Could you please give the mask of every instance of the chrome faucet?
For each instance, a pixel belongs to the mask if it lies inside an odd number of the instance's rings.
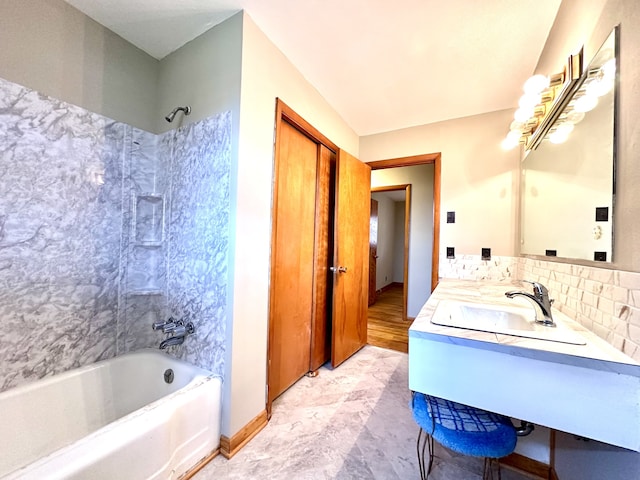
[[[504,294],[509,298],[512,298],[516,296],[523,296],[529,300],[534,305],[534,309],[536,309],[536,315],[535,322],[548,326],[556,326],[552,316],[551,307],[553,300],[549,298],[549,294],[547,288],[543,285],[537,282],[533,282],[524,280],[524,282],[529,283],[533,285],[533,294],[521,291],[509,291]],[[542,318],[539,318],[536,307],[537,306],[542,314]]]
[[[173,336],[168,338],[167,338],[160,343],[159,349],[165,349],[170,346],[180,345],[184,342],[185,336]]]
[[[192,322],[185,323],[182,319],[177,321],[171,316],[167,321],[162,321],[153,323],[152,328],[154,330],[162,330],[163,333],[167,334],[171,334],[171,336],[163,340],[160,344],[159,348],[164,349],[170,346],[179,345],[183,343],[187,335],[195,333],[195,328]]]

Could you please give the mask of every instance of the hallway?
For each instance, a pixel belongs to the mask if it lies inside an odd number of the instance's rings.
[[[379,294],[374,304],[368,308],[368,344],[401,352],[408,353],[408,329],[412,322],[403,320],[402,310],[403,296],[403,288],[402,284],[394,283]]]

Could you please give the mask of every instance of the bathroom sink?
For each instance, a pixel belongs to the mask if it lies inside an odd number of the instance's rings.
[[[433,324],[458,328],[551,341],[580,345],[586,345],[584,338],[578,333],[567,328],[562,322],[556,319],[556,326],[547,326],[534,322],[534,308],[524,308],[517,306],[495,305],[447,300],[443,300],[439,304],[431,320]]]

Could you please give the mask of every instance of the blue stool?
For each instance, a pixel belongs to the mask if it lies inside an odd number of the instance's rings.
[[[493,478],[494,464],[497,465],[497,475],[500,480],[500,465],[498,459],[512,453],[515,449],[517,438],[515,429],[508,417],[465,405],[416,392],[413,392],[412,405],[413,416],[420,428],[417,443],[417,450],[421,479],[426,480],[431,470],[434,454],[434,439],[449,449],[462,454],[484,458],[483,480]],[[425,449],[428,445],[429,463],[425,468]],[[421,442],[423,431],[426,435],[421,447]]]

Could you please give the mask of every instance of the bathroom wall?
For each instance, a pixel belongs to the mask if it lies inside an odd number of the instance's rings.
[[[409,234],[409,251],[407,315],[411,317],[416,317],[420,309],[429,297],[431,290],[431,278],[433,231],[433,165],[419,165],[415,166],[373,170],[371,176],[371,188],[386,186],[411,184],[411,208]]]
[[[491,248],[492,256],[514,256],[517,247],[515,238],[517,230],[516,213],[518,202],[518,177],[519,155],[517,151],[505,151],[500,148],[500,143],[512,119],[513,110],[500,111],[373,135],[360,137],[360,157],[364,162],[436,152],[441,152],[441,215],[440,252],[441,266],[446,256],[446,247],[454,247],[457,255],[480,255],[483,247]],[[456,222],[452,224],[445,223],[448,210],[456,212]]]
[[[395,206],[395,202],[388,197],[383,193],[372,192],[371,198],[378,202],[377,257],[376,263],[376,290],[379,290],[393,282],[393,274],[395,243],[395,234],[397,226]]]
[[[157,91],[158,61],[83,14],[62,0],[1,0],[0,8],[0,77],[69,103],[154,133]]]
[[[404,283],[404,254],[405,232],[405,218],[406,202],[395,202],[395,219],[396,217],[394,236],[394,250],[393,255],[394,259],[393,264],[393,281],[399,283]]]
[[[163,336],[151,330],[151,323],[171,315],[193,321],[198,332],[183,346],[174,348],[175,354],[222,375],[224,368],[229,210],[230,114],[222,114],[159,137],[4,80],[0,81],[0,198],[0,310],[5,332],[0,339],[0,363],[4,372],[0,390],[137,348],[157,346]]]
[[[275,98],[280,98],[333,142],[353,155],[358,155],[358,136],[256,25],[249,15],[243,12],[242,45],[242,75],[239,140],[237,175],[232,182],[236,187],[233,210],[235,236],[231,241],[232,258],[230,268],[233,277],[231,302],[229,316],[233,331],[228,333],[230,352],[223,404],[229,405],[230,411],[223,409],[223,435],[232,436],[264,410],[266,375],[265,363],[267,352],[272,189],[273,171],[273,137],[275,113]]]

